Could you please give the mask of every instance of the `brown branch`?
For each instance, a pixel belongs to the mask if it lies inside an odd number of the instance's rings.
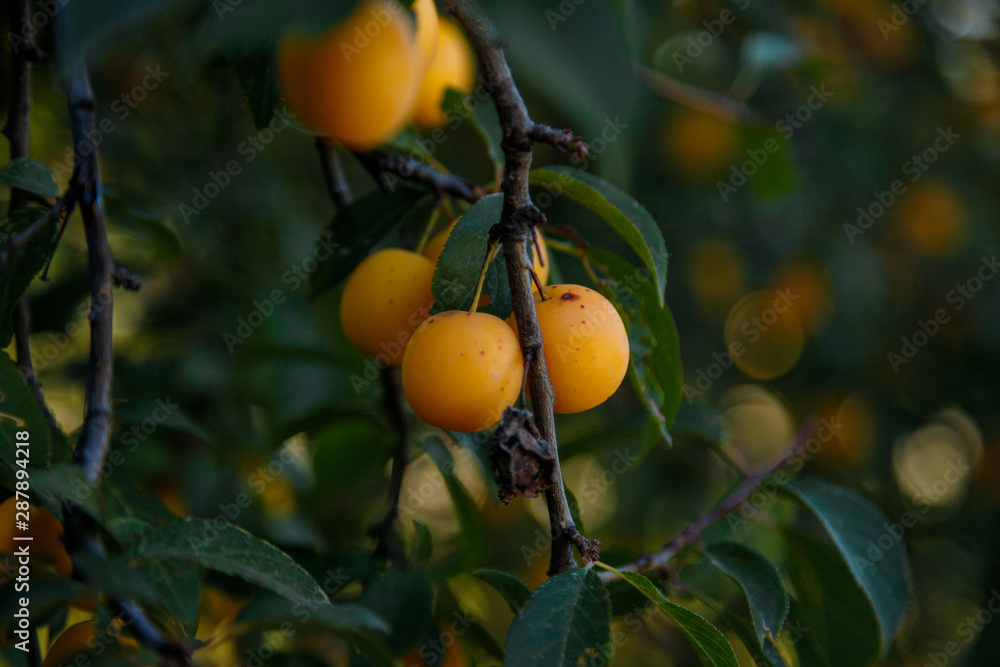
[[[670,573],[677,565],[671,562],[689,545],[698,542],[706,529],[725,516],[742,507],[749,497],[762,482],[797,457],[808,444],[815,431],[815,424],[807,423],[798,433],[786,451],[769,462],[750,472],[738,486],[717,504],[691,522],[658,553],[644,555],[634,562],[616,569],[620,571],[645,573],[650,572]],[[599,576],[607,583],[619,578],[614,572],[602,571]]]
[[[31,358],[29,342],[30,326],[30,313],[26,297],[22,297],[16,305],[13,315],[13,324],[17,367],[28,386],[36,403],[39,407],[50,431],[54,436],[61,432],[54,416],[47,406],[41,391],[41,386],[36,377]]]
[[[533,122],[515,84],[501,47],[497,31],[487,18],[467,0],[445,0],[446,7],[462,27],[476,53],[482,79],[497,108],[502,134],[501,146],[506,157],[501,187],[504,199],[500,221],[491,232],[503,245],[514,310],[522,350],[531,356],[529,383],[538,431],[556,453],[551,486],[545,491],[552,541],[549,575],[577,568],[573,555],[574,536],[579,534],[572,519],[559,463],[553,408],[554,394],[548,377],[531,284],[527,248],[531,226],[545,218],[531,200],[528,185],[534,141],[544,141],[564,150],[585,151],[585,145],[571,133],[552,131]],[[589,559],[594,552],[587,549],[583,555]]]
[[[73,174],[69,191],[79,193],[75,199],[80,208],[88,251],[91,292],[91,307],[90,311],[91,341],[85,392],[85,415],[73,457],[91,485],[96,487],[100,482],[100,471],[108,454],[112,412],[111,393],[113,370],[112,328],[113,322],[113,281],[117,271],[111,255],[105,224],[96,149],[89,137],[96,136],[95,106],[85,64],[81,64],[66,80],[68,102],[75,153]],[[136,602],[128,599],[111,598],[109,602],[119,616],[130,621],[129,628],[135,637],[167,659],[184,664],[190,663],[190,655],[185,647],[163,637]],[[103,546],[96,536],[97,526],[70,500],[64,500],[65,537],[68,551],[72,555],[88,553],[98,557],[105,557]]]
[[[381,377],[383,385],[383,405],[397,436],[396,447],[393,457],[387,496],[391,505],[385,517],[369,530],[368,534],[376,539],[375,556],[386,558],[399,568],[406,563],[395,529],[395,522],[399,513],[399,501],[405,470],[409,462],[408,440],[409,434],[405,415],[400,397],[400,388],[395,367],[390,366],[381,370]]]
[[[105,224],[95,147],[87,137],[95,136],[95,107],[86,70],[82,65],[67,81],[68,98],[75,152],[75,165],[71,183],[79,190],[79,203],[88,251],[91,291],[90,327],[91,341],[85,395],[85,415],[74,457],[91,484],[99,484],[100,469],[108,453],[111,421],[111,391],[113,364],[112,334],[113,314],[113,278],[115,267],[111,255]]]
[[[416,159],[387,153],[379,150],[359,151],[353,153],[366,169],[378,180],[384,174],[391,174],[404,180],[425,186],[433,192],[436,197],[451,196],[473,203],[482,197],[484,191],[469,180],[441,172],[429,165]]]
[[[2,132],[8,138],[11,159],[30,156],[30,131],[31,55],[28,48],[13,48],[12,41],[10,87],[7,121]],[[15,307],[12,320],[14,334],[17,365],[42,413],[50,431],[54,434],[60,433],[57,422],[46,404],[34,371],[29,347],[30,323],[30,313],[26,296],[22,296]],[[17,0],[9,3],[9,27],[12,34],[19,30],[31,36],[28,0]],[[17,188],[12,188],[8,205],[8,213],[24,208],[32,199],[31,193]],[[5,262],[7,247],[0,254],[0,264]],[[31,227],[43,228],[36,222]]]
[[[745,105],[727,96],[681,82],[644,65],[636,61],[633,68],[649,89],[665,99],[712,114],[722,119],[738,123],[760,124],[766,122],[762,116]]]
[[[354,198],[344,173],[333,141],[325,137],[317,137],[316,144],[327,190],[330,197],[336,207],[341,209],[351,204]]]

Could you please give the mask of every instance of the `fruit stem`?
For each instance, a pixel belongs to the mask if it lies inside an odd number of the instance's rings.
[[[483,264],[474,294],[470,312],[474,313],[477,312],[479,301],[484,285],[487,272],[490,264],[495,257],[500,247],[496,240],[491,237],[488,242],[488,245]]]
[[[423,254],[424,251],[433,231],[436,226],[441,214],[441,206],[437,204],[432,211],[428,221],[423,230],[415,251],[418,254]]]
[[[542,302],[543,301],[549,300],[551,297],[547,295],[547,293],[542,282],[540,278],[532,267],[529,267],[528,270],[541,298]]]

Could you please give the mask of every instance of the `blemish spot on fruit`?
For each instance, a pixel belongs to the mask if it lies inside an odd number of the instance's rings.
[[[482,356],[486,354],[485,353],[482,349],[480,352],[481,357]]]
[[[573,301],[578,300],[581,298],[579,294],[567,293],[562,294],[561,299],[565,301]]]

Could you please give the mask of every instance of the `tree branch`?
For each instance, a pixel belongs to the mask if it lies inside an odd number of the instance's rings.
[[[7,119],[3,131],[9,142],[11,159],[30,156],[30,108],[31,86],[31,58],[28,49],[15,48],[12,45],[11,56],[10,93]],[[26,296],[22,296],[16,305],[13,314],[13,325],[17,365],[42,413],[50,431],[55,434],[60,432],[57,422],[46,404],[34,371],[29,347],[30,323],[30,313]],[[15,0],[9,3],[9,28],[12,34],[19,30],[31,35],[28,0]],[[12,188],[8,206],[8,213],[24,208],[31,199],[31,194],[18,188]],[[0,252],[0,264],[5,263],[7,248]],[[45,225],[32,224],[39,229]],[[17,241],[21,235],[12,240]]]
[[[467,0],[445,0],[445,5],[461,26],[476,54],[482,79],[496,106],[502,131],[501,145],[505,158],[502,188],[504,198],[501,219],[491,232],[503,245],[514,310],[522,350],[531,356],[528,378],[537,427],[543,439],[550,443],[556,454],[551,487],[545,492],[552,539],[549,575],[576,568],[572,547],[573,543],[591,544],[580,540],[570,512],[559,462],[553,408],[554,393],[548,377],[533,295],[526,249],[531,227],[545,218],[531,200],[528,184],[534,141],[545,141],[560,149],[586,154],[586,145],[572,133],[555,131],[533,122],[515,84],[501,47],[496,29],[484,15]],[[583,554],[585,558],[593,558],[592,547],[586,547]]]
[[[354,198],[342,169],[340,161],[337,155],[334,142],[330,139],[325,137],[317,137],[316,144],[327,189],[333,203],[339,210],[351,204]]]
[[[399,568],[405,564],[405,557],[400,547],[395,531],[395,522],[399,512],[399,501],[405,470],[409,462],[409,434],[405,415],[400,397],[400,388],[394,367],[390,366],[381,370],[381,377],[383,385],[383,405],[397,436],[387,494],[390,505],[387,515],[369,530],[369,535],[376,538],[375,555],[386,558]]]
[[[85,394],[85,415],[74,457],[90,483],[96,485],[100,480],[100,469],[108,453],[111,421],[111,389],[113,365],[112,333],[113,315],[113,283],[114,267],[106,231],[95,147],[87,137],[95,136],[95,109],[86,68],[82,66],[66,81],[75,151],[75,165],[72,182],[79,191],[79,203],[87,243],[91,286],[91,307],[90,312],[91,342]]]
[[[815,431],[815,425],[810,422],[801,429],[786,451],[747,475],[739,485],[716,505],[687,525],[683,531],[666,544],[662,550],[654,554],[645,554],[636,561],[615,569],[622,571],[643,573],[648,572],[660,572],[669,573],[674,566],[671,561],[687,546],[698,541],[705,530],[726,515],[742,507],[749,497],[761,483],[800,454],[807,445]],[[607,583],[619,578],[614,572],[602,571],[599,576]]]
[[[66,82],[69,109],[75,154],[74,167],[69,193],[77,193],[75,200],[80,208],[88,251],[91,294],[90,324],[91,340],[86,383],[84,420],[73,457],[93,487],[100,484],[100,471],[108,454],[112,412],[111,405],[111,390],[113,371],[112,327],[113,323],[113,284],[117,271],[111,255],[105,224],[96,148],[90,138],[96,135],[94,101],[85,65],[81,64]],[[111,597],[109,603],[118,615],[130,621],[130,630],[136,638],[165,657],[184,664],[190,663],[190,655],[186,648],[163,637],[135,601]],[[65,535],[69,554],[86,553],[103,558],[106,552],[96,536],[96,525],[71,501],[64,501]]]
[[[431,190],[437,197],[452,196],[473,203],[482,197],[483,191],[471,181],[453,175],[444,173],[421,161],[411,158],[390,154],[380,150],[354,152],[355,156],[375,178],[379,178],[381,174],[389,173],[405,180],[425,186]]]

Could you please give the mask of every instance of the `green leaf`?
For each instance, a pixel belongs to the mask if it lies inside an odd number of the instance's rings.
[[[879,621],[882,653],[886,655],[907,616],[913,593],[913,586],[905,543],[902,539],[903,528],[894,523],[879,509],[861,496],[847,489],[816,478],[799,477],[783,488],[807,507],[822,523],[854,578],[869,601]],[[883,548],[887,537],[890,543],[889,548]]]
[[[709,560],[720,570],[737,582],[746,594],[758,641],[762,646],[766,637],[776,637],[787,618],[789,606],[789,595],[785,587],[780,573],[774,565],[757,551],[736,543],[720,543],[709,546],[705,552]]]
[[[690,642],[706,667],[738,667],[738,663],[732,647],[722,632],[696,613],[671,601],[643,575],[631,572],[621,572],[611,567],[598,562],[601,567],[617,574],[640,591],[676,622]]]
[[[187,517],[162,528],[154,528],[144,536],[134,555],[141,559],[178,559],[192,561],[210,569],[238,577],[276,593],[294,602],[314,605],[328,600],[326,595],[314,579],[285,553],[269,543],[254,536],[239,527],[210,520]]]
[[[466,103],[466,95],[456,89],[448,88],[443,97],[441,107],[445,112],[445,118],[457,117],[470,126],[480,137],[486,149],[487,155],[495,168],[502,167],[504,160],[501,144],[502,138],[499,119],[494,105],[491,100],[480,101],[473,111]]]
[[[391,192],[374,192],[359,198],[350,205],[338,211],[328,229],[317,242],[324,252],[330,254],[330,258],[322,262],[309,278],[308,299],[314,300],[346,278],[367,255],[374,245],[400,223],[406,213],[424,196],[424,192],[416,188],[401,185]]]
[[[425,439],[421,444],[437,465],[444,480],[453,504],[460,529],[460,537],[462,541],[461,558],[462,569],[467,570],[480,562],[484,557],[486,547],[489,543],[489,536],[477,506],[455,474],[455,464],[449,451],[436,435]],[[399,516],[403,516],[402,507]]]
[[[396,437],[385,422],[372,416],[356,415],[342,418],[319,432],[312,440],[313,464],[318,491],[324,495],[342,492],[360,485],[371,484],[376,477],[384,472],[386,464],[392,456],[395,447]],[[358,447],[359,443],[365,443],[365,447]]]
[[[70,500],[99,523],[103,523],[104,513],[94,488],[80,468],[71,461],[57,462],[45,469],[36,469],[32,471],[32,491],[36,499],[41,501],[58,519],[62,520],[62,506],[65,501]]]
[[[489,229],[500,220],[502,208],[502,193],[483,197],[461,216],[447,240],[437,264],[432,285],[432,292],[435,298],[431,312],[436,313],[451,310],[470,310],[487,248]],[[478,311],[492,314],[505,320],[510,314],[512,307],[505,262],[501,251],[488,268],[482,294],[492,296],[489,305],[479,307]]]
[[[703,402],[691,400],[684,400],[681,404],[671,429],[673,435],[694,438],[711,445],[718,447],[722,446],[724,439],[724,434],[721,417],[716,409]]]
[[[17,303],[36,275],[44,266],[52,252],[58,227],[57,217],[55,216],[17,251],[8,251],[6,261],[0,265],[0,348],[5,348],[13,337],[12,316]],[[0,223],[0,247],[2,247],[16,235],[27,228],[45,214],[45,210],[35,206],[30,206],[13,212]]]
[[[361,600],[362,604],[387,622],[391,630],[381,640],[394,656],[403,655],[421,640],[432,627],[432,616],[433,590],[430,583],[424,578],[408,574],[394,568],[390,568],[366,590]]]
[[[518,613],[531,595],[530,589],[519,579],[513,575],[502,571],[491,569],[481,569],[473,572],[473,575],[481,579],[495,589],[506,601],[512,612]]]
[[[834,548],[811,535],[786,530],[786,542],[790,560],[787,571],[798,599],[793,599],[788,625],[800,657],[800,664],[824,667],[854,667],[874,664],[879,654],[879,623],[868,600],[856,584],[852,574]]]
[[[669,431],[682,402],[683,372],[680,355],[679,335],[671,312],[659,297],[647,271],[632,264],[611,252],[598,248],[590,248],[588,253],[591,263],[610,278],[597,286],[615,305],[625,322],[629,336],[631,368],[630,375],[647,411],[657,422],[666,441],[671,442]]]
[[[271,39],[263,43],[251,46],[241,45],[223,46],[223,53],[246,98],[256,128],[264,128],[270,123],[281,100],[276,83],[275,64],[276,42]]]
[[[109,231],[120,233],[145,243],[151,259],[156,260],[173,258],[182,254],[181,242],[175,232],[151,212],[135,206],[126,200],[106,190],[104,199]]]
[[[0,168],[0,185],[19,189],[42,196],[56,198],[60,196],[59,188],[54,179],[49,166],[42,162],[26,157],[20,157],[12,160]]]
[[[556,575],[538,587],[524,605],[509,628],[504,647],[505,663],[522,667],[570,667],[580,664],[588,664],[599,657],[607,664],[610,659],[610,603],[602,582],[592,566]]]
[[[10,485],[14,480],[14,472],[18,460],[26,461],[33,468],[46,466],[51,452],[50,431],[43,415],[24,379],[14,362],[4,353],[0,353],[0,457],[5,465],[0,466],[0,480]],[[24,442],[25,438],[17,438],[18,433],[26,434],[29,447],[22,448],[28,455],[27,459],[17,457],[18,442]]]
[[[533,185],[546,186],[557,194],[561,193],[592,211],[610,224],[628,243],[635,251],[649,272],[653,280],[658,301],[663,305],[668,257],[662,233],[650,213],[629,195],[616,187],[591,174],[570,167],[555,166],[534,170],[529,175],[529,180]]]
[[[386,621],[368,608],[357,603],[318,603],[308,606],[298,605],[282,597],[270,595],[263,595],[244,608],[237,617],[235,624],[264,624],[273,622],[277,626],[281,621],[291,620],[332,630],[336,632],[353,633],[388,633],[391,629]]]
[[[102,481],[100,493],[106,514],[105,527],[121,544],[137,548],[142,541],[143,535],[156,527],[166,527],[177,519],[156,496],[143,492],[116,478],[110,477]],[[197,563],[179,559],[152,559],[134,563],[136,567],[152,585],[162,606],[190,633],[197,629],[200,593],[200,575]],[[134,557],[136,552],[134,548],[128,553]]]
[[[159,596],[143,573],[124,562],[86,553],[74,554],[73,565],[75,574],[80,574],[84,580],[108,595],[124,599],[133,598],[151,605],[156,606],[160,604]]]

